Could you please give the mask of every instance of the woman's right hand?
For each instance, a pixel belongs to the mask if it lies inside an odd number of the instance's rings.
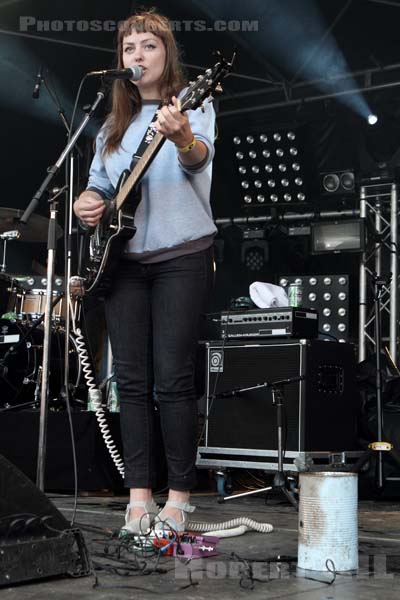
[[[99,194],[93,191],[84,191],[74,203],[73,207],[75,215],[86,225],[94,228],[100,221],[105,209],[105,203]]]

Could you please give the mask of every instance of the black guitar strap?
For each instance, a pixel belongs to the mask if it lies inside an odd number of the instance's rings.
[[[150,123],[136,151],[132,156],[132,160],[130,166],[131,171],[143,155],[148,146],[152,141],[157,131],[154,126],[154,124],[158,117],[158,111],[161,107],[163,103],[160,103],[156,110]]]

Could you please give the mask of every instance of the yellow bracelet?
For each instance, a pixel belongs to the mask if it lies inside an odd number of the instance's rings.
[[[177,146],[178,152],[183,153],[187,153],[191,151],[195,146],[197,142],[197,140],[194,136],[192,140],[187,146],[181,147]]]

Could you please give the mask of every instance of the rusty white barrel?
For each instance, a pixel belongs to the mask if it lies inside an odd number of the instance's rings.
[[[307,472],[300,474],[299,530],[298,547],[298,568],[302,569],[322,572],[334,569],[338,571],[355,571],[358,567],[358,522],[357,509],[358,499],[357,474],[342,472]],[[332,561],[327,569],[327,560]]]

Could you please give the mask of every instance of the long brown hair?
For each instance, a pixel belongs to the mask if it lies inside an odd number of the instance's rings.
[[[123,39],[134,31],[139,33],[150,32],[161,39],[166,51],[166,57],[164,69],[160,79],[161,102],[169,102],[172,96],[177,94],[186,84],[179,58],[179,52],[176,40],[172,32],[167,18],[152,10],[142,11],[129,17],[119,27],[117,43],[117,69],[123,68]],[[118,149],[124,134],[134,117],[140,112],[142,105],[142,100],[137,87],[128,80],[114,80],[112,90],[112,107],[105,124],[106,139],[102,154],[108,154]]]

